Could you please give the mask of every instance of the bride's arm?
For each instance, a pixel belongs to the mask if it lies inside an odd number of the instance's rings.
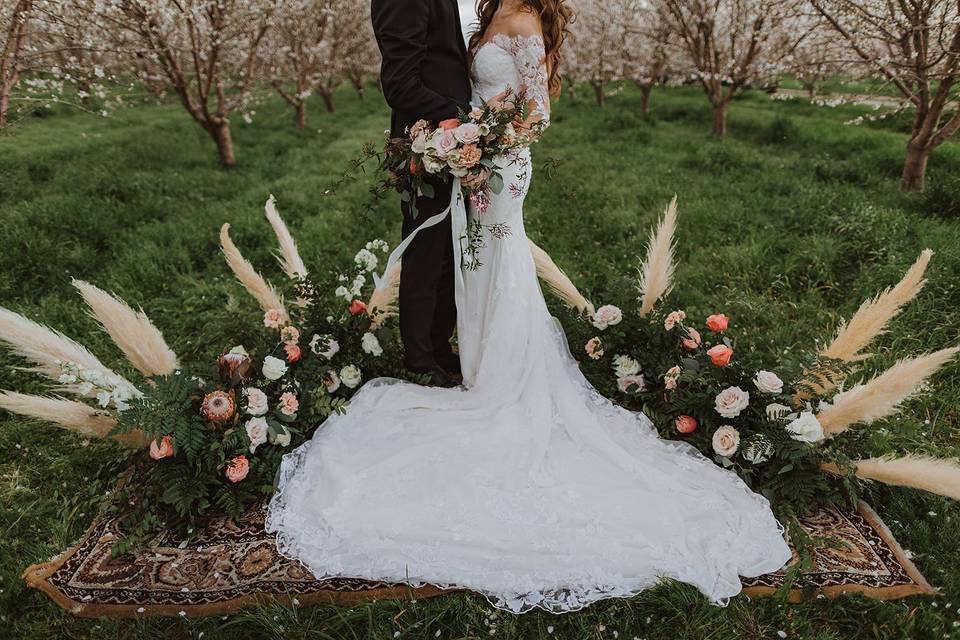
[[[510,38],[511,50],[520,83],[517,91],[526,99],[529,110],[528,117],[521,123],[517,123],[518,128],[522,130],[536,129],[538,133],[549,124],[550,112],[550,100],[545,47],[538,16],[532,14],[523,14],[512,21]]]

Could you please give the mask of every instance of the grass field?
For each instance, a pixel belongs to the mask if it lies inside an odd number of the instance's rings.
[[[960,343],[960,143],[953,141],[933,154],[926,195],[903,195],[897,189],[904,144],[902,119],[856,128],[841,123],[867,110],[851,106],[828,109],[753,93],[732,105],[728,140],[709,139],[710,114],[704,97],[692,88],[654,92],[650,117],[638,113],[639,95],[628,87],[600,111],[588,101],[559,103],[547,138],[535,149],[536,174],[527,204],[527,231],[595,302],[611,298],[632,280],[648,227],[675,192],[680,204],[678,298],[695,318],[723,309],[745,332],[749,346],[772,354],[823,339],[868,296],[894,282],[925,246],[936,250],[926,289],[880,340],[868,368],[876,370],[905,355]],[[279,278],[261,205],[272,192],[299,242],[306,263],[319,271],[347,263],[366,240],[379,236],[394,241],[400,230],[395,201],[380,202],[373,214],[363,214],[373,176],[361,176],[330,195],[323,195],[365,141],[379,141],[388,114],[376,93],[363,102],[344,91],[336,115],[313,111],[309,130],[299,134],[278,102],[262,106],[252,124],[236,123],[237,169],[219,170],[211,144],[176,105],[143,107],[119,112],[108,120],[62,111],[31,118],[0,137],[0,303],[78,338],[112,364],[120,355],[77,303],[69,277],[84,278],[144,307],[185,362],[207,359],[248,334],[259,313],[229,275],[218,251],[217,229],[230,220],[236,242],[257,265]],[[481,638],[810,638],[960,638],[960,509],[954,502],[907,490],[872,488],[866,496],[941,595],[884,603],[854,596],[790,606],[771,599],[736,599],[725,609],[710,606],[693,588],[667,584],[630,600],[605,602],[573,615],[497,615],[481,598],[460,594],[429,601],[370,604],[349,609],[264,607],[229,617],[200,620],[88,621],[73,618],[24,585],[19,576],[25,566],[54,556],[82,534],[125,463],[121,450],[109,444],[83,441],[42,424],[1,415],[0,428],[0,638]],[[874,455],[902,449],[960,456],[960,365],[953,364],[936,377],[926,398],[910,403],[903,418],[849,435],[856,448]],[[39,390],[38,380],[7,368],[20,362],[3,352],[0,388]]]

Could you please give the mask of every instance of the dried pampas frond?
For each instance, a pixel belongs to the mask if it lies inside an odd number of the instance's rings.
[[[161,333],[142,311],[135,311],[119,298],[104,291],[84,281],[74,279],[73,283],[89,307],[93,315],[134,366],[147,377],[171,374],[180,367],[177,357],[166,343]]]
[[[959,352],[960,348],[953,347],[910,359],[903,359],[882,374],[865,383],[839,394],[834,398],[831,406],[818,413],[817,417],[828,437],[835,435],[858,423],[869,423],[895,413],[902,402],[917,392],[928,378]]]
[[[221,247],[227,262],[237,278],[244,287],[258,302],[264,311],[275,309],[282,313],[283,320],[287,321],[289,317],[282,300],[277,292],[254,268],[242,255],[229,236],[230,223],[225,223],[221,229],[220,235]]]
[[[287,227],[276,208],[275,199],[271,193],[265,205],[265,214],[273,229],[280,245],[281,254],[276,256],[285,273],[292,279],[302,278],[307,276],[307,270],[299,254],[294,240]]]
[[[24,394],[3,390],[0,394],[0,408],[15,413],[59,425],[65,429],[87,437],[104,438],[109,436],[109,432],[116,426],[116,421],[106,414],[83,403],[56,397],[48,397]],[[140,431],[115,437],[119,441],[129,446],[137,448],[145,446],[145,440]]]
[[[651,312],[656,302],[672,290],[675,267],[674,256],[674,238],[677,220],[677,196],[674,196],[666,209],[663,217],[656,228],[650,234],[646,257],[640,268],[639,288],[641,293],[640,317],[644,317]]]
[[[398,298],[401,274],[401,262],[397,262],[386,275],[388,285],[383,288],[375,288],[367,304],[367,313],[372,318],[371,327],[372,331],[378,329],[387,318],[396,315],[397,311],[396,302]]]
[[[960,501],[960,465],[956,461],[909,454],[899,458],[874,458],[852,461],[856,468],[855,475],[862,479],[879,481],[885,484],[915,488],[955,499]],[[826,472],[837,475],[841,473],[836,464],[824,463],[821,468]]]
[[[884,332],[886,324],[900,312],[904,306],[918,294],[926,282],[923,276],[933,253],[931,249],[925,249],[897,285],[885,290],[872,299],[866,300],[850,320],[842,324],[831,344],[822,351],[822,355],[835,359],[850,362],[862,360],[870,356],[861,352],[872,340]]]
[[[558,267],[547,253],[532,241],[528,239],[529,246],[535,263],[538,276],[556,296],[579,312],[592,316],[596,313],[592,303],[581,294],[562,270]]]
[[[106,374],[114,374],[100,360],[83,346],[59,332],[46,327],[4,308],[0,308],[0,339],[10,344],[14,352],[39,365],[33,370],[57,381],[62,372],[59,362],[72,362],[83,368],[102,372]]]

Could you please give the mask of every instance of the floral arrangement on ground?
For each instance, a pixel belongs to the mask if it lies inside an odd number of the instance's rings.
[[[359,250],[349,270],[316,276],[308,271],[271,195],[264,209],[280,247],[278,258],[286,278],[279,288],[270,283],[242,256],[224,224],[219,238],[228,266],[262,309],[258,344],[226,345],[215,363],[185,368],[150,319],[117,297],[81,280],[73,282],[95,318],[143,377],[137,384],[118,375],[78,342],[12,311],[0,308],[0,338],[54,384],[53,395],[31,395],[8,391],[0,393],[0,408],[46,421],[89,437],[115,438],[129,447],[135,471],[104,508],[121,516],[129,537],[115,549],[119,553],[167,529],[188,537],[209,517],[226,513],[237,516],[255,501],[270,496],[281,457],[310,437],[332,413],[349,411],[349,398],[364,381],[383,376],[420,380],[404,371],[395,320],[401,265],[394,266],[375,289],[372,277],[389,248],[383,240],[372,240]],[[836,436],[896,413],[904,401],[923,390],[929,378],[959,352],[955,347],[904,359],[880,375],[865,380],[860,368],[868,345],[921,289],[932,252],[924,251],[898,284],[865,301],[824,350],[794,349],[772,361],[767,354],[738,348],[737,323],[719,307],[697,317],[673,305],[677,211],[674,198],[651,235],[632,297],[595,308],[540,247],[529,244],[542,283],[572,309],[563,322],[582,371],[598,389],[631,409],[645,411],[664,437],[686,441],[767,497],[793,534],[796,514],[857,496],[858,478],[913,487],[960,499],[960,463],[906,453],[892,458],[861,458],[856,440]]]

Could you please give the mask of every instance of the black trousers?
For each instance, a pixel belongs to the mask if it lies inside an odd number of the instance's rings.
[[[408,368],[420,372],[429,371],[439,361],[449,357],[452,352],[450,341],[456,327],[457,316],[454,289],[454,259],[451,222],[449,215],[442,222],[419,232],[403,254],[401,265],[401,276],[399,292],[399,311],[401,336],[405,351],[405,363]],[[415,209],[406,203],[402,205],[403,217],[402,234],[404,239],[426,219],[444,210],[450,203],[451,183],[433,183],[435,194],[434,198],[417,197]]]

